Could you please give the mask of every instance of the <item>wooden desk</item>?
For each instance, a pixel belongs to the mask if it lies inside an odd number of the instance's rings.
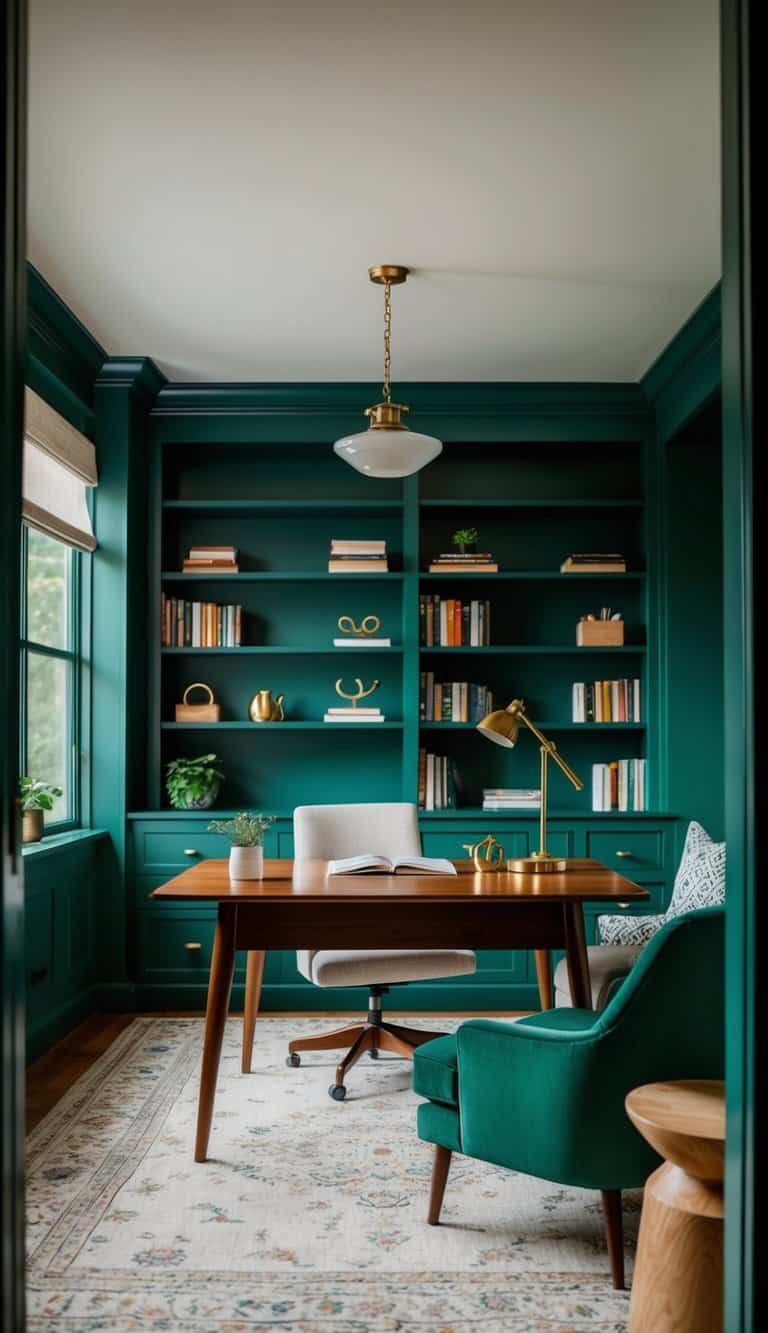
[[[618,901],[647,899],[647,891],[590,858],[570,863],[577,868],[561,874],[476,873],[472,861],[456,861],[458,875],[367,875],[327,876],[327,861],[266,860],[262,881],[230,881],[227,861],[211,859],[191,867],[154,891],[152,897],[165,901],[184,900],[219,903],[210,975],[198,1110],[195,1161],[206,1160],[224,1027],[230,999],[236,949],[262,952],[270,948],[348,949],[377,947],[566,950],[571,992],[576,1007],[592,1007],[582,905],[586,901],[604,901],[607,910]]]

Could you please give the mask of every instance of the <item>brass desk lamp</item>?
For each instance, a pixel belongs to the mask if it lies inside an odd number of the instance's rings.
[[[495,743],[508,748],[515,747],[521,722],[529,728],[540,743],[541,767],[541,793],[539,850],[529,857],[507,860],[507,870],[518,873],[535,873],[560,872],[568,870],[568,860],[554,857],[546,848],[547,792],[547,772],[548,758],[552,758],[577,790],[583,790],[584,785],[560,755],[554,743],[547,739],[526,714],[524,701],[516,698],[504,709],[496,710],[486,715],[477,725],[477,730],[484,736]]]

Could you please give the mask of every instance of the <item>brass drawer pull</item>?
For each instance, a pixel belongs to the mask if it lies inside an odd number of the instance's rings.
[[[617,857],[622,858],[632,857],[633,855],[632,851],[628,850],[618,850],[614,853]]]
[[[621,909],[626,910],[631,905],[627,902],[620,902],[616,905]]]
[[[201,942],[187,942],[184,946],[186,950],[192,952],[201,950]]]
[[[190,857],[199,855],[197,849],[192,848],[188,848],[183,851],[183,855]]]

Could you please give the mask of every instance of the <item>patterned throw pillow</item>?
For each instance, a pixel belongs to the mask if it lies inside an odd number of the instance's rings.
[[[721,904],[725,897],[725,843],[715,843],[699,823],[692,821],[687,831],[683,852],[676,876],[669,908],[664,915],[602,916],[597,920],[601,944],[620,945],[645,944],[665,922],[688,911]]]

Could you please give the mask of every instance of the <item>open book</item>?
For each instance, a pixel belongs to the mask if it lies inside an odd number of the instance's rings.
[[[373,853],[359,856],[345,858],[329,861],[328,870],[329,875],[344,874],[382,873],[393,874],[403,873],[456,875],[457,871],[452,862],[444,858],[404,857],[394,860]]]

